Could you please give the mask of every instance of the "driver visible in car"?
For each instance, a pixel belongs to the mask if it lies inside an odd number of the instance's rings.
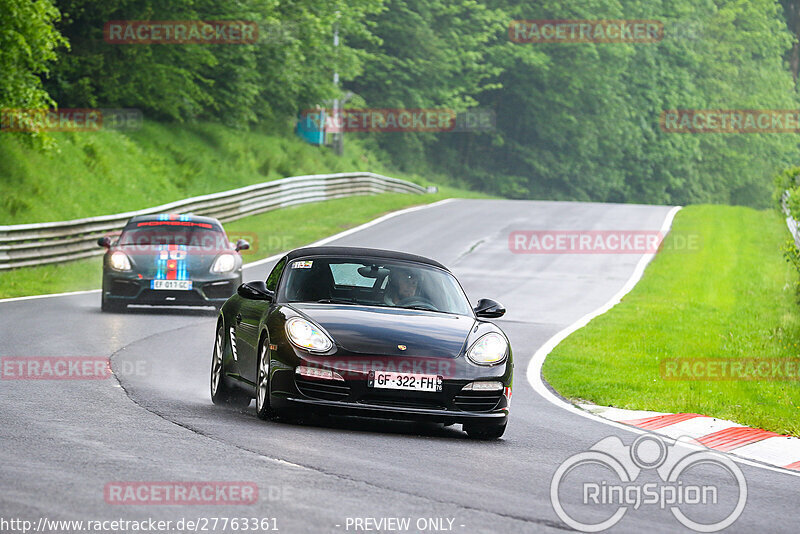
[[[389,305],[395,306],[405,300],[418,295],[418,290],[419,280],[413,273],[406,271],[397,271],[392,274],[387,284],[387,288],[384,298],[384,302]]]

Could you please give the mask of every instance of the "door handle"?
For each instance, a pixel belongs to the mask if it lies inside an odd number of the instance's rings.
[[[242,319],[242,317],[241,313],[238,313],[236,316],[236,321],[237,325],[241,323]]]

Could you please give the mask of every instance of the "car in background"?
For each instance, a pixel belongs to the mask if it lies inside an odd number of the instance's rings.
[[[138,215],[130,219],[116,239],[107,236],[98,239],[98,245],[107,249],[103,259],[103,274],[101,307],[103,311],[121,311],[130,304],[163,305],[195,305],[220,307],[235,291],[242,281],[242,259],[239,251],[250,248],[245,239],[231,245],[220,222],[214,218],[182,214]]]
[[[246,406],[255,398],[257,415],[264,420],[274,417],[293,418],[301,413],[350,415],[407,420],[422,420],[450,424],[459,423],[471,438],[496,439],[503,435],[508,419],[513,377],[512,351],[504,331],[487,319],[501,317],[506,309],[490,299],[481,299],[473,309],[454,275],[435,260],[399,252],[351,247],[309,247],[292,251],[279,260],[266,280],[243,284],[223,306],[217,322],[211,369],[211,396],[213,403]]]

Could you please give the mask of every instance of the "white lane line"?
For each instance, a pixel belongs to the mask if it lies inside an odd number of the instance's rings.
[[[622,430],[638,434],[646,434],[651,432],[617,422],[584,410],[561,398],[551,391],[542,379],[542,368],[546,358],[558,344],[571,334],[585,326],[594,318],[605,313],[621,301],[624,296],[633,289],[642,277],[646,267],[656,254],[652,253],[642,256],[630,277],[623,286],[610,300],[600,307],[582,317],[547,340],[534,354],[526,370],[526,378],[536,393],[552,404],[567,411],[585,418]],[[774,472],[800,477],[800,472],[795,472],[764,464],[731,455],[732,459],[740,463],[757,467]],[[674,217],[682,207],[674,207],[667,214],[660,230],[663,235],[670,230]]]
[[[102,289],[91,289],[93,290],[88,290],[68,292],[61,293],[49,294],[26,296],[10,298],[0,299],[0,303],[19,301],[39,299],[57,297],[76,295],[93,293],[100,292]]]
[[[356,227],[341,232],[305,246],[321,246],[329,242],[362,230],[380,223],[386,220],[408,213],[441,205],[457,199],[452,198],[448,198],[429,204],[408,208],[390,213]],[[85,294],[96,293],[101,291],[101,289],[88,290],[49,294],[26,296],[0,299],[0,304],[10,302],[49,298]],[[256,266],[276,260],[283,256],[288,250],[278,254],[246,264],[243,269]]]
[[[800,439],[786,436],[773,437],[738,448],[733,451],[736,455],[780,466],[785,466],[800,461]]]

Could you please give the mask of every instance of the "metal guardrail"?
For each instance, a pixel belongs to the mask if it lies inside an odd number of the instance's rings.
[[[798,229],[798,222],[791,215],[788,205],[789,191],[784,191],[784,192],[781,198],[781,204],[783,212],[787,216],[786,219],[787,226],[794,239],[795,244],[798,249],[800,249],[800,232]]]
[[[66,221],[6,226],[0,226],[0,270],[21,267],[58,263],[102,254],[106,251],[97,246],[97,239],[121,229],[130,218],[137,215],[165,213],[191,213],[213,217],[226,222],[288,206],[357,195],[367,195],[392,192],[421,194],[427,192],[426,188],[406,181],[370,173],[342,173],[325,175],[311,175],[286,178],[213,194],[195,197],[138,211]]]

